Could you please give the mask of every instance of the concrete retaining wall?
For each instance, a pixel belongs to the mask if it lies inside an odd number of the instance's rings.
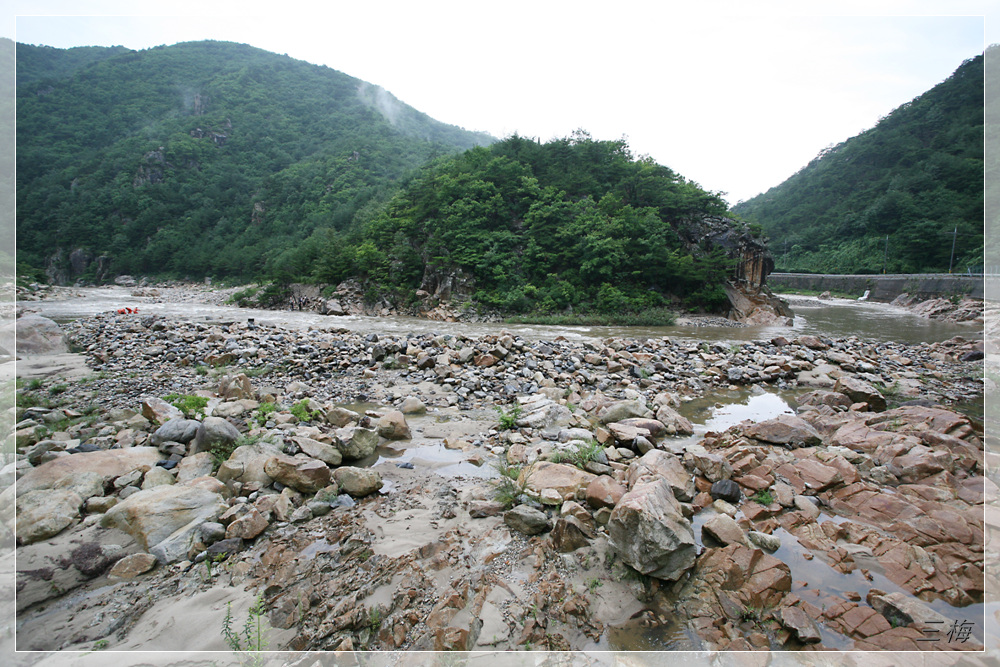
[[[783,289],[843,292],[860,298],[866,290],[870,290],[869,300],[887,302],[904,293],[924,299],[955,295],[984,299],[984,277],[950,274],[908,274],[852,275],[773,273],[766,278],[767,285],[774,291],[780,293]]]

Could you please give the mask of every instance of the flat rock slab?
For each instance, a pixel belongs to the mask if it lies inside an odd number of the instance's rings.
[[[169,562],[185,555],[199,525],[207,521],[214,521],[228,507],[220,495],[201,488],[178,485],[166,485],[143,490],[133,494],[110,509],[101,519],[101,526],[108,528],[116,528],[131,535],[144,550],[150,551],[162,543],[169,541],[176,547],[166,552],[155,553],[160,561]]]
[[[792,415],[779,415],[778,417],[752,425],[744,431],[744,435],[759,441],[791,448],[815,446],[821,444],[822,440],[818,432],[809,424],[799,417]]]
[[[585,499],[586,489],[596,476],[573,466],[543,461],[522,470],[518,483],[523,485],[526,490],[530,490],[541,496],[545,490],[551,490],[557,493],[563,500]]]
[[[17,483],[18,493],[55,487],[63,480],[71,479],[90,472],[100,474],[106,483],[119,476],[144,466],[151,468],[164,456],[154,447],[134,447],[130,448],[79,453],[57,458],[27,472]]]

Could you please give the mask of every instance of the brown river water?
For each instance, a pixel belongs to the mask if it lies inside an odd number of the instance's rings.
[[[503,329],[529,340],[550,340],[560,335],[571,341],[599,340],[611,337],[650,338],[667,336],[672,339],[733,343],[772,338],[781,334],[787,338],[807,334],[836,338],[854,336],[868,341],[913,343],[942,341],[958,335],[971,339],[982,338],[983,325],[935,321],[915,315],[902,308],[878,303],[841,299],[821,300],[809,297],[787,296],[795,314],[793,326],[764,326],[742,327],[678,325],[667,327],[623,327],[555,326],[490,323],[448,323],[403,316],[378,317],[356,316],[332,317],[310,312],[262,310],[184,301],[170,302],[156,298],[131,296],[131,289],[118,287],[105,288],[77,288],[80,297],[24,303],[27,307],[61,323],[124,307],[138,307],[141,313],[194,321],[237,321],[253,318],[257,323],[277,325],[299,329],[344,328],[359,332],[398,335],[444,332],[475,337],[496,332]]]

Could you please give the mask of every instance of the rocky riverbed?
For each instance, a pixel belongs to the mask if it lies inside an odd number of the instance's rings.
[[[252,604],[266,617],[271,650],[439,650],[750,649],[978,650],[986,639],[984,503],[997,497],[979,419],[963,412],[981,400],[983,342],[959,338],[919,346],[795,335],[726,346],[668,339],[526,340],[501,330],[486,336],[365,334],[336,328],[293,330],[247,322],[195,323],[139,314],[106,313],[64,326],[67,341],[91,370],[83,379],[24,378],[9,447],[17,453],[0,477],[18,484],[4,492],[0,519],[17,541],[17,639],[19,650],[93,649],[226,650],[225,618],[241,627]],[[779,395],[790,407],[715,431],[699,425],[692,406]]]

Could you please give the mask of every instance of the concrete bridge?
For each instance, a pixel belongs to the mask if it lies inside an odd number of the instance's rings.
[[[772,273],[767,276],[766,283],[775,293],[787,289],[794,290],[831,291],[845,293],[858,297],[870,290],[869,300],[887,302],[904,293],[924,299],[957,295],[983,299],[988,290],[991,300],[1000,299],[1000,276],[990,275],[936,274],[898,274],[850,275],[786,273]]]

